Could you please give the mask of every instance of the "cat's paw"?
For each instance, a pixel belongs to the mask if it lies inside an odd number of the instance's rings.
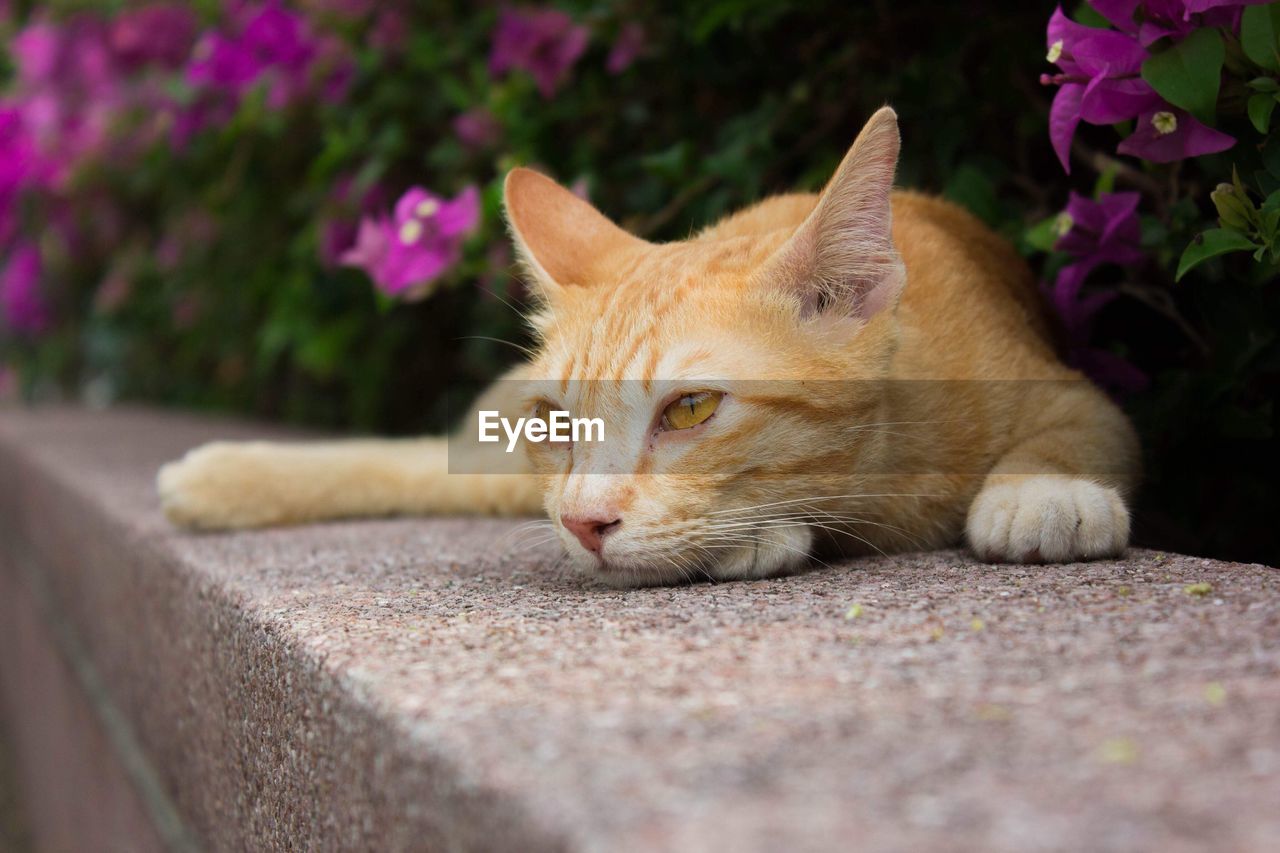
[[[157,487],[165,515],[176,525],[201,529],[226,529],[264,526],[280,521],[280,514],[269,494],[272,488],[270,474],[264,470],[264,457],[253,444],[215,442],[193,449],[181,459],[163,466],[157,475]]]
[[[1115,489],[1086,480],[1055,476],[1036,476],[989,485],[978,494],[969,511],[966,530],[969,543],[979,557],[990,562],[1071,562],[1119,555],[1127,545],[1129,534],[1129,515],[1122,498]]]

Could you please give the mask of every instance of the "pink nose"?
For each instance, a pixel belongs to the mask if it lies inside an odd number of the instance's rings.
[[[563,526],[574,535],[586,550],[595,553],[600,553],[605,536],[620,527],[622,521],[618,517],[611,520],[603,518],[578,518],[562,515],[560,520]]]

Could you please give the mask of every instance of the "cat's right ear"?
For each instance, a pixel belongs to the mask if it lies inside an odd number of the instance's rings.
[[[544,175],[527,168],[515,168],[508,173],[504,186],[505,209],[515,245],[521,260],[548,296],[558,289],[573,286],[592,286],[607,282],[611,271],[633,251],[648,246],[646,242],[629,234],[612,222],[589,203]]]

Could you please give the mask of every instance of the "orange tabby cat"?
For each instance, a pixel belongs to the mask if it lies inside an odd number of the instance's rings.
[[[246,527],[355,516],[461,513],[526,514],[542,505],[574,563],[614,584],[665,582],[698,575],[720,579],[765,576],[796,567],[815,555],[934,548],[966,541],[981,558],[993,561],[1066,561],[1115,555],[1125,548],[1130,527],[1125,499],[1135,484],[1138,452],[1132,428],[1108,398],[1055,358],[1026,265],[1006,243],[962,210],[938,199],[891,189],[899,148],[896,115],[886,107],[872,116],[822,194],[772,197],[683,242],[653,244],[629,235],[572,193],[533,171],[517,168],[506,177],[506,209],[515,242],[542,304],[531,319],[540,341],[536,354],[476,406],[516,416],[555,409],[604,418],[614,433],[603,443],[525,444],[526,453],[492,459],[534,472],[514,475],[483,466],[451,474],[445,440],[208,444],[159,472],[164,511],[176,523],[205,528]]]

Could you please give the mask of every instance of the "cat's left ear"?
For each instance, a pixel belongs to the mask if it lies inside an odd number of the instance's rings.
[[[886,106],[871,116],[820,196],[816,207],[793,235],[762,268],[760,274],[765,285],[784,288],[800,296],[806,316],[831,312],[866,320],[895,305],[905,283],[905,269],[891,239],[891,191],[900,145],[896,113]]]
[[[627,260],[632,252],[650,245],[621,229],[589,203],[550,178],[528,168],[514,168],[506,177],[504,188],[505,209],[518,254],[546,295],[568,286],[591,286],[608,282],[617,266]]]

